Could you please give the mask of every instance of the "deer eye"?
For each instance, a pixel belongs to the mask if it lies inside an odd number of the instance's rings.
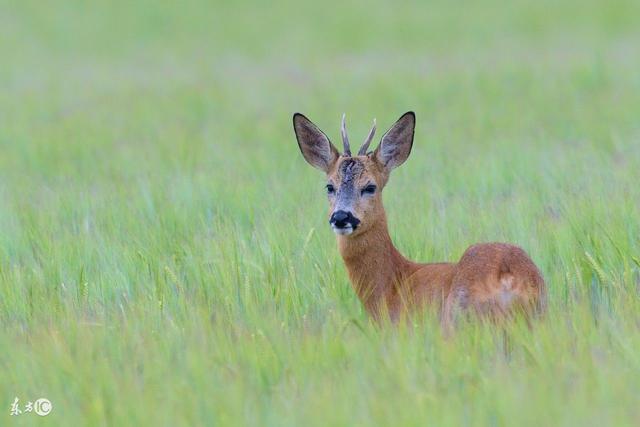
[[[327,193],[330,194],[334,194],[335,192],[335,187],[331,184],[327,184],[326,187]]]
[[[375,185],[371,184],[368,185],[362,189],[361,194],[374,194],[376,190],[377,187]]]

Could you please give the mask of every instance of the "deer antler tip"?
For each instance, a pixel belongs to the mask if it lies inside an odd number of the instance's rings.
[[[341,130],[342,137],[344,149],[344,155],[349,156],[351,156],[351,154],[349,142],[346,129],[346,113],[343,113],[342,117]]]
[[[358,153],[358,155],[366,155],[369,146],[371,141],[372,140],[376,130],[376,120],[374,117],[372,127],[368,135]]]

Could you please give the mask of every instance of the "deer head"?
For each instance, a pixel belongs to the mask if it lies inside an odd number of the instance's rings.
[[[306,161],[316,168],[325,172],[327,179],[326,189],[330,207],[329,214],[329,224],[336,234],[344,236],[354,236],[365,232],[378,221],[384,218],[384,210],[382,204],[381,193],[388,180],[391,170],[401,165],[408,157],[412,147],[415,125],[415,113],[407,112],[384,134],[377,148],[373,151],[367,151],[375,133],[376,127],[375,120],[372,128],[356,156],[352,156],[345,124],[345,118],[343,114],[341,130],[344,152],[341,156],[325,134],[304,115],[297,113],[293,115],[293,125],[299,147]]]

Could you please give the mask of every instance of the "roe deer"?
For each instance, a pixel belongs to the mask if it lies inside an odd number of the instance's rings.
[[[457,311],[471,312],[492,320],[510,317],[516,312],[522,312],[528,320],[529,315],[542,312],[546,304],[546,286],[540,271],[524,251],[516,246],[504,243],[483,243],[470,246],[457,263],[416,263],[405,258],[394,246],[389,235],[385,211],[382,203],[381,192],[388,180],[391,170],[401,165],[409,156],[413,143],[415,124],[415,113],[407,112],[387,131],[374,151],[367,151],[376,129],[375,121],[363,145],[354,157],[351,153],[343,114],[341,132],[345,152],[341,155],[323,132],[301,113],[293,114],[293,125],[300,150],[308,163],[326,173],[327,179],[326,189],[330,206],[329,223],[336,235],[339,251],[345,263],[353,287],[368,313],[378,322],[387,315],[392,322],[425,304],[438,306],[443,330],[450,333]]]

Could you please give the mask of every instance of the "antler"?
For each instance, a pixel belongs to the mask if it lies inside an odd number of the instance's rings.
[[[346,113],[343,113],[341,127],[341,133],[343,142],[344,150],[344,155],[349,156],[351,156],[350,146],[349,141],[347,134],[345,121],[346,115]]]
[[[358,152],[358,155],[366,155],[367,153],[368,148],[375,134],[376,128],[376,120],[374,117],[373,124],[373,125],[364,143],[361,147]]]

